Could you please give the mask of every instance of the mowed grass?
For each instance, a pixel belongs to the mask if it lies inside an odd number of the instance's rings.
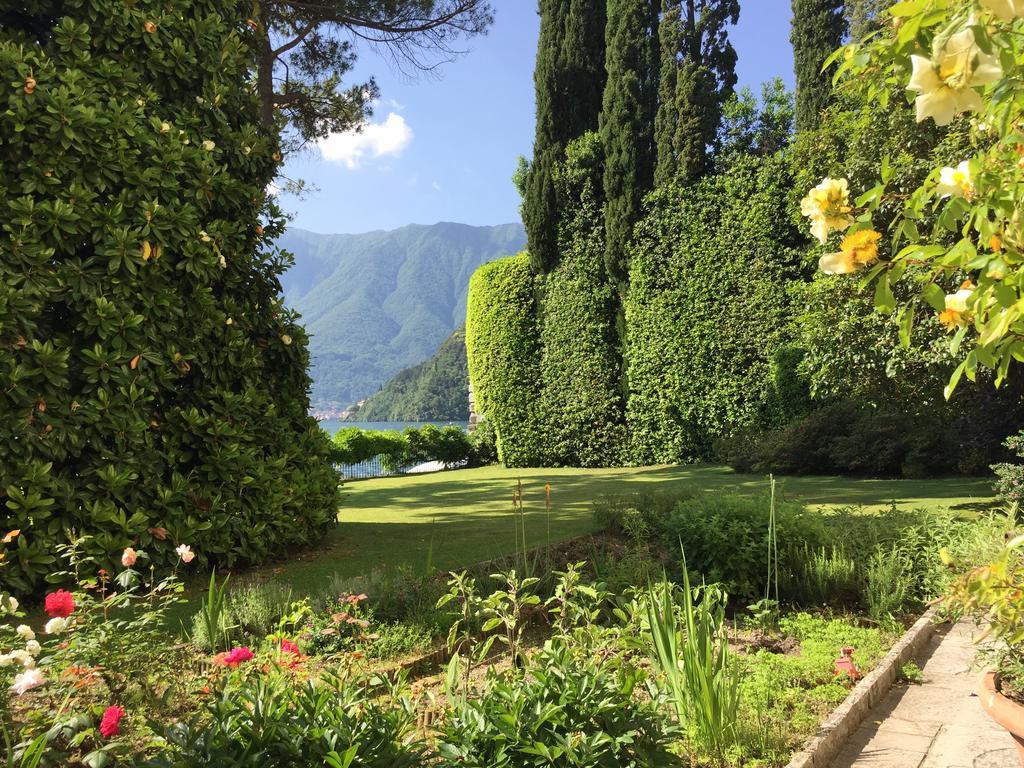
[[[737,474],[725,467],[699,465],[607,469],[511,469],[492,467],[350,482],[344,486],[338,525],[317,548],[285,561],[239,575],[234,581],[271,580],[290,585],[299,593],[316,593],[325,589],[333,576],[356,577],[405,565],[420,569],[452,569],[516,552],[515,525],[512,500],[518,482],[522,483],[528,548],[594,532],[593,500],[602,496],[640,492],[679,493],[690,490],[708,493],[767,494],[768,477]],[[862,480],[833,477],[779,478],[778,490],[785,498],[819,506],[858,506],[875,510],[894,503],[903,508],[948,509],[973,512],[994,504],[990,479],[889,480]],[[551,514],[545,511],[545,484],[551,484]]]

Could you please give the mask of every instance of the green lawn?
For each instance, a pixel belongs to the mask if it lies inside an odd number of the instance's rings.
[[[404,564],[425,568],[431,550],[435,567],[448,569],[515,552],[512,496],[518,479],[523,482],[528,546],[543,545],[548,538],[543,485],[552,484],[551,541],[561,540],[593,531],[592,500],[603,495],[646,491],[669,492],[695,488],[707,492],[766,493],[768,486],[766,477],[738,474],[719,466],[654,467],[591,470],[569,469],[535,469],[515,470],[493,467],[346,483],[337,527],[316,551],[242,576],[271,579],[294,586],[299,592],[314,592],[323,588],[332,575],[355,576]],[[828,476],[781,479],[780,488],[786,498],[824,506],[856,505],[874,509],[894,503],[910,508],[974,510],[992,503],[991,482],[985,479],[901,480],[855,480]]]

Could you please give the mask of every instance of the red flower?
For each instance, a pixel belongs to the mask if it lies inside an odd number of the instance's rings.
[[[301,657],[302,654],[298,646],[290,640],[285,638],[286,639],[282,639],[280,647],[282,652],[297,657]]]
[[[125,713],[123,708],[119,706],[108,706],[103,714],[100,726],[100,732],[103,737],[108,739],[119,734],[119,723]]]
[[[75,608],[75,602],[73,596],[68,592],[64,590],[59,590],[45,596],[45,612],[52,618],[56,617],[67,618],[72,614]]]

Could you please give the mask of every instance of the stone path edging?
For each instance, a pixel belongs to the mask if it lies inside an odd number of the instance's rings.
[[[816,733],[790,761],[785,768],[826,768],[841,750],[849,736],[855,732],[872,708],[884,698],[897,678],[903,665],[914,658],[933,632],[933,625],[939,607],[933,606],[905,633],[873,670],[858,683],[846,698],[819,727]]]

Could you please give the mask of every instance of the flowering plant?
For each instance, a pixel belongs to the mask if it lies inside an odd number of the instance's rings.
[[[903,207],[884,233],[875,229],[874,216],[885,202],[893,203],[888,188],[894,173],[887,157],[882,160],[878,183],[852,199],[844,179],[827,179],[807,195],[801,207],[815,236],[824,243],[832,231],[846,232],[839,251],[821,258],[820,267],[829,274],[863,273],[866,283],[874,283],[876,308],[897,315],[902,342],[909,345],[919,300],[927,304],[952,336],[952,350],[965,352],[946,389],[947,398],[964,375],[974,381],[979,368],[990,368],[1000,384],[1014,360],[1024,361],[1024,283],[1019,279],[1024,258],[1024,89],[1020,86],[1024,51],[1020,35],[1024,4],[1015,0],[902,0],[886,11],[889,24],[882,32],[841,48],[828,63],[838,62],[836,79],[846,78],[851,87],[864,88],[868,99],[888,103],[892,86],[899,84],[914,103],[917,119],[945,126],[961,115],[971,115],[970,136],[974,153],[951,167],[935,168],[918,188],[897,200]],[[914,285],[913,299],[898,302],[892,287],[902,279]],[[890,258],[882,258],[878,246],[884,237]]]
[[[10,621],[0,627],[0,680],[4,685],[4,701],[9,702],[22,726],[19,745],[5,732],[8,750],[13,754],[38,747],[40,755],[55,749],[88,765],[102,765],[118,754],[133,752],[123,740],[124,724],[133,721],[128,702],[147,700],[151,714],[173,698],[174,670],[182,667],[184,650],[166,644],[167,612],[181,601],[182,585],[175,570],[160,579],[151,566],[146,573],[134,567],[149,559],[145,552],[127,548],[120,556],[124,569],[113,576],[82,555],[84,539],[78,538],[60,550],[69,568],[50,574],[51,581],[74,585],[72,589],[59,588],[47,594],[42,605],[48,618],[41,628]],[[0,613],[16,620],[24,616],[15,598],[2,596]],[[152,664],[154,648],[161,648],[162,664]]]

